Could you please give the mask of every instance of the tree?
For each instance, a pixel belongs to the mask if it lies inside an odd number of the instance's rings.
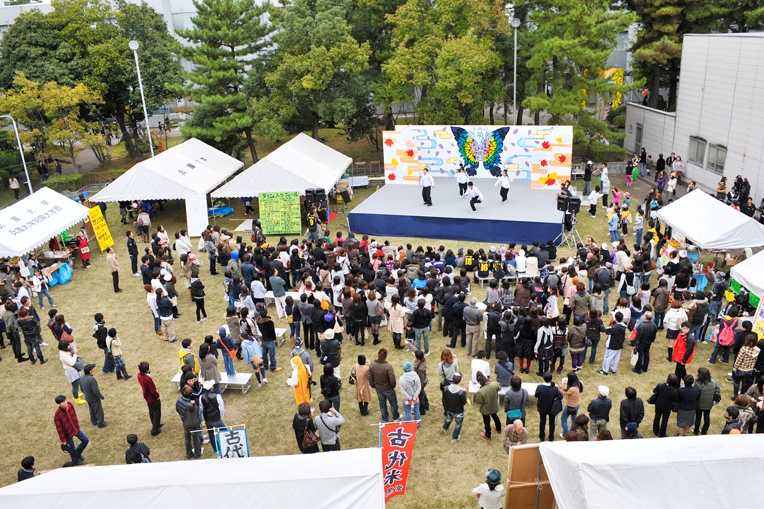
[[[602,75],[609,57],[616,44],[616,35],[625,30],[636,19],[634,15],[611,7],[608,0],[594,0],[587,2],[570,2],[566,0],[535,0],[521,3],[518,7],[527,12],[528,26],[532,27],[525,39],[530,57],[526,63],[532,74],[529,86],[536,85],[535,93],[531,94],[521,103],[537,116],[542,110],[550,114],[549,124],[574,124],[574,142],[586,142],[593,139],[612,139],[614,135],[604,121],[598,120],[593,112],[586,109],[588,95],[602,95],[628,91],[631,87],[611,84]]]
[[[194,136],[209,142],[230,153],[244,133],[252,158],[256,162],[258,158],[252,133],[255,120],[248,114],[249,102],[243,91],[251,61],[270,44],[269,37],[273,30],[271,24],[262,20],[270,6],[255,4],[254,0],[193,0],[197,10],[193,29],[178,31],[179,35],[189,40],[193,45],[184,47],[177,43],[174,48],[183,57],[195,65],[192,71],[184,73],[187,83],[171,87],[176,93],[189,95],[198,103],[194,110],[192,118],[182,129],[185,135]]]
[[[348,19],[350,4],[328,0],[296,0],[279,14],[279,29],[275,37],[277,48],[273,56],[273,68],[265,77],[265,82],[269,89],[269,102],[283,126],[300,119],[311,126],[313,137],[317,139],[320,122],[342,122],[358,114],[359,110],[369,106],[371,99],[371,84],[364,73],[368,66],[370,51],[368,42],[360,44],[352,37]]]
[[[632,47],[635,63],[634,68],[637,79],[644,78],[649,87],[649,105],[654,108],[659,107],[659,89],[665,87],[669,89],[667,109],[671,111],[675,110],[682,49],[682,37],[688,33],[708,33],[725,11],[715,2],[705,2],[701,0],[626,0],[626,6],[635,13],[641,25],[636,41]]]
[[[26,129],[20,130],[19,135],[23,144],[31,146],[35,153],[36,158],[41,159],[48,154],[50,139],[48,125],[49,121],[45,114],[40,88],[38,83],[27,78],[23,72],[17,72],[10,89],[0,97],[0,110],[7,112],[15,119],[18,124],[22,124]]]

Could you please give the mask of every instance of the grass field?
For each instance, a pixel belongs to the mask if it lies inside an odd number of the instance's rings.
[[[174,405],[178,393],[170,380],[177,370],[179,345],[157,341],[139,278],[131,277],[124,236],[127,226],[119,224],[117,204],[110,204],[106,214],[122,267],[121,282],[124,293],[114,295],[104,255],[93,253],[91,270],[83,270],[76,261],[73,282],[52,289],[57,309],[67,317],[86,362],[96,362],[97,379],[106,398],[103,405],[109,428],[97,429],[90,424],[86,405],[76,405],[81,424],[91,441],[84,454],[89,462],[101,465],[123,463],[126,434],[135,433],[152,449],[152,461],[184,460],[183,433]],[[479,437],[483,424],[477,408],[468,407],[460,442],[454,444],[441,431],[442,411],[436,373],[439,353],[448,341],[433,330],[428,368],[431,382],[427,389],[432,408],[418,433],[406,496],[394,498],[388,507],[447,508],[476,507],[470,490],[484,479],[486,468],[495,467],[506,473],[507,456],[497,435],[490,444]],[[52,362],[44,365],[15,364],[9,349],[2,350],[0,400],[10,417],[8,429],[0,443],[0,485],[13,484],[21,458],[34,454],[39,470],[60,467],[69,457],[61,452],[52,418],[55,408],[54,397],[61,393],[71,398],[70,387],[65,378],[49,331],[42,333],[51,345],[42,349]],[[278,350],[279,364],[285,370],[269,376],[269,384],[261,388],[254,387],[245,397],[233,391],[225,394],[227,424],[247,424],[252,455],[299,454],[291,426],[295,409],[292,391],[284,382],[290,374],[287,343]],[[116,327],[122,337],[124,357],[131,375],[136,373],[139,360],[148,360],[163,401],[164,432],[156,437],[149,436],[150,426],[147,409],[136,379],[117,381],[114,375],[100,375],[103,354],[96,347],[91,331],[94,312],[103,312],[108,327]],[[586,388],[582,398],[582,410],[596,395],[596,385],[608,384],[614,404],[610,429],[617,436],[617,411],[625,386],[634,385],[644,400],[675,366],[665,360],[665,336],[661,334],[653,349],[653,360],[649,373],[638,377],[630,372],[629,356],[623,354],[617,377],[596,375],[603,355],[602,347],[597,356],[599,364],[585,366],[581,376]],[[224,307],[222,275],[212,277],[206,269],[200,273],[207,290],[206,306],[210,319],[201,325],[195,323],[193,306],[182,294],[179,307],[183,316],[175,322],[179,338],[192,337],[197,348],[205,334],[214,334],[223,323]],[[360,416],[351,387],[346,386],[342,395],[342,414],[348,419],[341,432],[343,448],[376,447],[379,411],[374,394],[369,418]],[[730,366],[706,364],[711,346],[700,346],[689,372],[695,373],[699,366],[708,366],[723,388],[723,403],[713,410],[711,433],[719,433],[723,423],[723,412],[732,390],[723,380]],[[183,202],[170,202],[157,220],[171,233],[183,227]],[[581,214],[578,228],[583,237],[591,235],[600,242],[607,236],[605,219]],[[345,344],[341,378],[346,379],[358,353],[374,360],[377,348],[368,344],[364,347]],[[383,346],[391,350],[390,361],[400,377],[404,360],[413,360],[413,355],[393,350],[390,333],[382,331]],[[414,245],[441,244],[454,249],[465,244],[454,241],[402,238],[389,240],[396,244],[410,242]],[[237,213],[217,221],[231,230],[244,219],[242,202],[232,201]],[[538,440],[538,415],[532,398],[528,410],[528,428],[532,442]],[[651,438],[652,408],[648,406],[646,419],[639,431]],[[469,377],[469,361],[460,347],[456,349],[462,371]],[[351,207],[359,203],[375,189],[358,189]],[[482,300],[485,292],[474,284],[473,293]],[[345,215],[340,213],[333,224],[344,225]],[[237,370],[251,372],[241,361],[236,361]],[[204,458],[214,457],[211,448],[207,445]],[[677,431],[673,415],[668,433]],[[534,374],[524,376],[529,381],[540,381]],[[275,318],[277,326],[286,327],[286,322]],[[332,230],[347,231],[345,227],[335,226]]]

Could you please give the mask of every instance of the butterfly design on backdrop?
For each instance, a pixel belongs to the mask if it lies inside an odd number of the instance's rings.
[[[498,177],[502,174],[501,155],[504,145],[504,139],[510,127],[503,127],[490,132],[471,132],[459,127],[451,126],[459,151],[464,161],[466,173],[471,176],[477,175],[477,171],[481,164],[493,176]]]

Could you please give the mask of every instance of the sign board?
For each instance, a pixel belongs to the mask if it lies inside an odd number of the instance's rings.
[[[90,209],[89,215],[91,224],[93,228],[93,232],[98,241],[101,252],[114,245],[114,242],[105,219],[99,206],[97,205]]]
[[[382,448],[383,476],[383,484],[386,504],[392,497],[405,494],[408,474],[410,467],[417,428],[417,422],[405,422],[382,425],[380,432]]]
[[[207,227],[209,220],[206,195],[202,194],[188,194],[185,198],[187,228],[190,236],[200,236]]]
[[[245,458],[249,457],[249,449],[247,431],[245,428],[239,428],[235,429],[217,430],[217,436],[219,447],[220,458]]]
[[[302,230],[300,200],[300,192],[269,192],[259,194],[259,216],[264,235],[277,234],[287,234],[300,233]]]

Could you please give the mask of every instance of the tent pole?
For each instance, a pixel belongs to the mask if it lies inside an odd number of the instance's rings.
[[[206,195],[209,197],[210,209],[214,209],[212,199],[211,194]],[[216,217],[213,211],[212,217],[213,221],[213,225],[216,225]]]

